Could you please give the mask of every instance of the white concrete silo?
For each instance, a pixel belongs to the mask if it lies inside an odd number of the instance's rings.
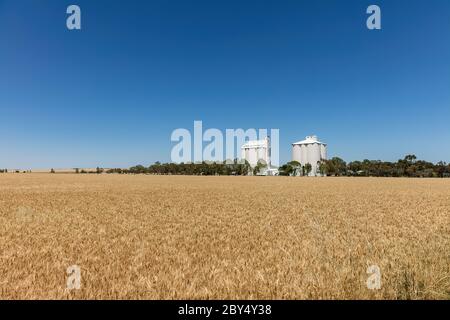
[[[308,163],[311,165],[312,169],[309,175],[312,176],[316,176],[320,175],[319,171],[319,167],[318,163],[323,160],[327,160],[327,144],[323,143],[318,140],[317,136],[307,136],[306,139],[292,144],[292,160],[299,162],[303,167]]]
[[[242,146],[241,147],[241,158],[248,161],[251,166],[254,167],[257,165],[258,161],[263,161],[270,166],[271,161],[270,160],[270,140],[267,136],[264,140],[259,140],[249,141]]]

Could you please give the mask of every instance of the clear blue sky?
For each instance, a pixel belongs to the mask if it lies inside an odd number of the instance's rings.
[[[205,128],[280,128],[281,162],[290,160],[290,143],[314,133],[329,144],[329,156],[342,156],[346,161],[368,158],[394,161],[410,152],[429,161],[450,160],[450,0],[419,1],[311,0],[307,1],[217,0],[106,1],[98,0],[0,0],[0,133],[3,141],[0,150],[0,167],[36,168],[43,167],[122,167],[170,160],[170,134],[176,128],[193,128],[193,120],[203,120]],[[366,27],[366,7],[375,3],[382,8],[382,31],[369,31]],[[77,3],[82,9],[82,31],[69,31],[66,27],[66,7]]]

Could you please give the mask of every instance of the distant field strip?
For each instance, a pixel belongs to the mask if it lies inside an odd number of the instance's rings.
[[[352,178],[238,177],[217,177],[43,174],[0,174],[0,299],[43,299],[303,299],[450,299],[450,179]],[[67,286],[67,267],[77,265],[81,271],[81,288],[69,290]],[[367,288],[368,266],[378,266],[381,273],[381,286],[378,291]]]

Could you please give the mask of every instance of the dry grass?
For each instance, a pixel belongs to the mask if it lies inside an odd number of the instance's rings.
[[[450,299],[450,180],[358,178],[220,177],[167,177],[139,176],[22,174],[0,176],[0,298],[47,299],[95,299],[112,298],[189,299],[193,298],[248,299],[419,299]],[[81,267],[82,288],[71,292],[66,289],[67,267],[75,264]],[[374,263],[382,269],[382,286],[380,290],[368,290],[366,268]]]

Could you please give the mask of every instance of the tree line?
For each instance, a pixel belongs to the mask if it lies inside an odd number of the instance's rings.
[[[408,155],[396,162],[390,162],[378,160],[372,160],[354,161],[347,163],[342,159],[338,157],[333,157],[332,159],[320,161],[317,165],[317,170],[316,174],[326,176],[362,176],[385,177],[450,177],[450,164],[441,161],[436,164],[422,160],[418,160],[415,155]],[[204,162],[196,164],[192,163],[183,163],[179,164],[171,163],[163,163],[158,162],[148,167],[140,165],[132,167],[128,170],[118,169],[110,169],[106,173],[132,173],[137,174],[141,173],[165,175],[246,175],[252,174],[256,175],[266,165],[260,164],[252,169],[248,162],[243,163],[235,159],[233,164],[219,163],[208,163]],[[279,174],[286,176],[308,176],[312,170],[312,165],[308,163],[302,166],[298,161],[292,161],[282,165],[279,169]]]
[[[320,161],[317,165],[317,170],[316,174],[326,176],[350,176],[383,177],[450,177],[450,164],[441,161],[436,164],[418,159],[415,155],[408,155],[396,162],[390,162],[378,160],[369,160],[346,162],[342,159],[338,157],[333,157],[332,159]],[[267,166],[261,162],[253,169],[247,161],[242,162],[235,159],[233,163],[229,164],[225,162],[221,163],[211,163],[207,162],[197,163],[162,163],[158,162],[148,167],[140,165],[135,166],[128,169],[108,169],[105,173],[136,174],[177,175],[248,175],[252,174],[256,175],[262,169]],[[308,163],[302,166],[298,161],[291,161],[279,167],[279,174],[285,176],[308,176],[312,170],[312,165]]]
[[[396,162],[390,162],[378,160],[370,160],[366,159],[362,161],[354,161],[347,163],[339,157],[334,157],[329,160],[323,160],[317,163],[317,174],[327,176],[354,176],[387,177],[450,177],[450,165],[442,161],[435,164],[433,163],[417,159],[416,155],[408,155]],[[311,164],[302,165],[296,161],[292,161],[279,168],[281,175],[291,176],[294,175],[308,175],[311,171]]]
[[[134,166],[128,169],[122,169],[118,168],[114,169],[108,169],[105,173],[134,174],[144,174],[167,175],[241,175],[248,175],[252,169],[248,161],[242,162],[236,159],[231,163],[211,163],[207,162],[197,163],[182,163],[178,164],[172,163],[162,163],[158,162],[148,167],[141,165]]]
[[[372,160],[354,161],[347,163],[342,159],[338,157],[333,157],[332,159],[319,161],[317,164],[317,175],[328,176],[355,176],[380,177],[450,177],[450,165],[442,161],[435,164],[422,160],[418,160],[415,155],[408,155],[396,162],[389,162],[377,160]],[[219,163],[210,162],[194,163],[163,163],[157,162],[147,167],[142,165],[134,166],[128,169],[116,168],[107,170],[97,167],[95,171],[87,171],[76,168],[75,173],[82,174],[86,173],[101,174],[101,173],[136,174],[173,175],[236,175],[243,176],[252,174],[256,175],[268,165],[259,162],[253,169],[247,161],[239,161],[236,159],[230,163],[225,162]],[[308,176],[312,170],[312,165],[308,163],[302,166],[298,161],[291,161],[279,167],[279,175],[288,176]],[[0,173],[7,173],[8,169],[0,169]],[[55,173],[55,170],[51,169],[51,173]]]

